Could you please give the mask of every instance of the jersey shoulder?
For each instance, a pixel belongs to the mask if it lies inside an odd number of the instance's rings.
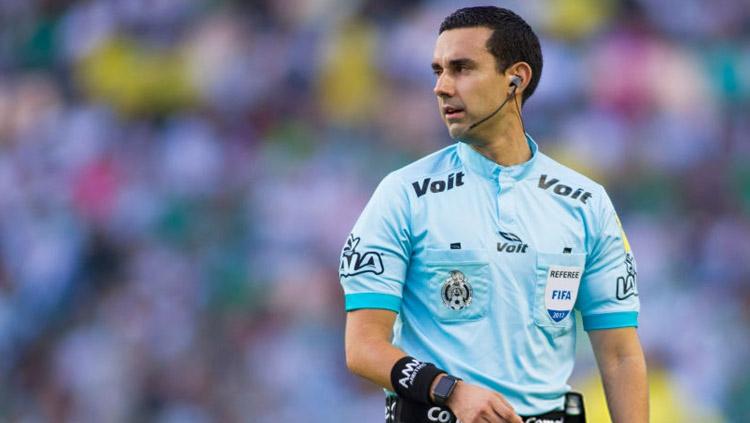
[[[452,144],[391,172],[383,178],[375,192],[374,196],[383,197],[397,196],[406,199],[411,198],[412,195],[420,196],[421,187],[427,185],[423,182],[433,179],[438,175],[449,174],[461,168],[461,163],[458,157],[456,144]],[[415,184],[418,188],[414,188]]]
[[[604,187],[597,182],[575,170],[558,162],[550,157],[540,152],[539,157],[540,166],[538,168],[538,173],[547,175],[547,180],[555,178],[560,180],[594,192],[604,191]]]
[[[392,172],[386,178],[393,178],[399,180],[403,183],[411,184],[413,182],[424,178],[452,172],[462,167],[457,151],[457,142],[434,152]]]
[[[539,165],[536,169],[537,186],[546,191],[551,191],[558,195],[578,200],[566,203],[576,208],[580,208],[590,218],[597,219],[609,215],[613,208],[606,190],[602,185],[588,177],[560,163],[546,155],[539,153]]]

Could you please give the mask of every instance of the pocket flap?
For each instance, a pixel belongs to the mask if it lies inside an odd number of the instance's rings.
[[[551,265],[568,266],[580,267],[582,268],[585,266],[587,253],[549,253],[537,252],[537,263],[539,268],[547,268]]]
[[[487,252],[484,250],[460,249],[426,249],[423,253],[423,260],[425,263],[444,264],[484,264],[488,262],[487,257]]]

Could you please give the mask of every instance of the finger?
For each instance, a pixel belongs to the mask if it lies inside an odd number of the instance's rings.
[[[511,421],[502,416],[502,412],[497,410],[493,407],[491,411],[490,410],[490,415],[481,415],[481,422],[500,423],[508,423]]]
[[[514,412],[512,412],[512,414],[509,419],[505,419],[510,423],[524,423],[520,416]]]
[[[500,394],[497,394],[496,392],[496,398],[498,398],[505,406],[506,407],[513,411],[514,411],[514,408],[506,398]]]
[[[503,419],[504,422],[513,423],[523,423],[523,422],[521,418],[518,414],[517,415],[513,409],[505,409],[503,413],[501,415],[504,420]]]
[[[504,403],[511,414],[511,418],[510,422],[515,423],[523,423],[522,419],[520,417],[517,413],[514,408],[506,398],[501,396],[501,398],[503,402]]]
[[[497,415],[503,419],[502,422],[515,423],[523,423],[520,417],[515,412],[512,407],[501,406],[498,402],[493,405],[493,410]]]
[[[492,405],[488,411],[481,412],[478,416],[478,422],[485,423],[506,423],[510,422],[503,418],[501,414],[500,414]]]

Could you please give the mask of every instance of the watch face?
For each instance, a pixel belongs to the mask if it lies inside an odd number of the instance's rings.
[[[434,394],[435,398],[441,400],[441,402],[447,400],[453,390],[453,388],[457,381],[456,379],[450,376],[443,376],[435,388]]]

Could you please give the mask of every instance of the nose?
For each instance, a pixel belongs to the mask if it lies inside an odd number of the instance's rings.
[[[436,96],[441,97],[452,97],[455,93],[455,87],[452,79],[444,72],[439,75],[437,79],[433,90]]]

